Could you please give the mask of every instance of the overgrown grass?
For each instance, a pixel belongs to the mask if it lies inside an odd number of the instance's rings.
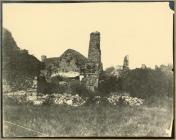
[[[46,135],[35,132],[30,131],[26,129],[4,122],[4,137],[38,137],[47,136],[51,137],[86,136],[113,136],[118,137],[125,136],[129,137],[138,136],[166,136],[165,131],[169,126],[171,119],[172,113],[172,109],[170,105],[159,107],[148,107],[145,105],[137,107],[121,106],[114,106],[106,104],[97,104],[85,105],[78,107],[74,107],[63,105],[44,105],[40,106],[26,105],[14,105],[4,104],[4,121],[11,122],[20,125],[24,127],[29,128],[42,133]]]

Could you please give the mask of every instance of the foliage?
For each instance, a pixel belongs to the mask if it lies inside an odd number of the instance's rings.
[[[102,94],[103,95],[108,95],[113,92],[121,93],[122,92],[126,92],[130,94],[130,96],[142,98],[144,99],[149,98],[151,99],[156,96],[161,98],[167,96],[172,97],[173,93],[173,73],[171,70],[170,66],[167,66],[161,65],[161,67],[156,69],[152,69],[148,68],[143,69],[139,68],[131,70],[122,71],[121,75],[117,78],[116,76],[109,75],[105,72],[101,75],[100,76],[99,90]]]
[[[65,63],[63,64],[69,66],[71,65],[71,61],[74,61],[76,65],[77,68],[79,68],[83,66],[87,61],[87,58],[78,52],[72,49],[68,49],[60,56],[60,64],[63,65],[61,63]],[[69,70],[69,68],[68,70],[65,66],[65,71]]]
[[[49,89],[49,87],[48,89],[49,85],[46,80],[44,76],[39,76],[37,82],[38,80],[37,85],[37,91],[38,93],[42,93],[47,94]]]
[[[110,75],[107,75],[105,72],[100,75],[100,80],[99,84],[98,91],[102,93],[101,95],[103,96],[104,95],[106,96],[107,95],[111,93],[111,92],[120,91],[122,90],[122,87],[121,78],[118,78],[114,76]]]
[[[57,83],[64,80],[64,77],[57,75],[59,76],[52,77],[51,80],[52,83]]]
[[[37,92],[39,93],[46,94],[59,93],[61,94],[68,91],[68,86],[66,85],[61,85],[60,83],[62,78],[58,76],[59,77],[53,78],[52,77],[51,82],[48,82],[44,76],[39,76],[38,79]]]
[[[147,98],[155,96],[159,97],[170,96],[172,95],[173,91],[173,73],[170,74],[170,76],[166,75],[165,72],[164,72],[160,70],[153,70],[148,68],[146,69],[138,69],[130,70],[125,74],[123,75],[122,80],[122,90],[130,93],[131,96],[134,96],[142,98]]]
[[[32,84],[32,80],[39,74],[41,68],[41,64],[39,60],[38,60],[32,55],[28,54],[28,51],[26,50],[20,50],[20,48],[18,48],[16,43],[13,38],[11,34],[8,30],[4,29],[3,30],[3,41],[2,45],[3,59],[3,65],[2,69],[3,73],[3,79],[5,79],[8,84],[9,85],[11,86],[13,90],[17,90],[29,88]]]
[[[84,86],[81,82],[80,84],[80,81],[76,80],[72,81],[70,83],[70,88],[71,94],[77,94],[82,97],[90,97],[91,95],[91,91],[87,90],[85,86],[85,84]]]

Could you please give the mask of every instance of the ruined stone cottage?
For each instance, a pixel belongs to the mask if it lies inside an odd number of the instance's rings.
[[[78,52],[72,49],[68,49],[59,57],[47,58],[44,54],[41,58],[41,59],[44,65],[44,69],[41,71],[41,75],[45,76],[46,80],[50,82],[50,78],[58,76],[64,77],[70,79],[80,80],[81,84],[85,84],[86,88],[92,91],[93,91],[98,87],[99,77],[100,74],[103,70],[103,68],[101,60],[100,38],[100,33],[96,31],[97,32],[92,32],[90,35],[89,47],[88,58],[87,58]]]

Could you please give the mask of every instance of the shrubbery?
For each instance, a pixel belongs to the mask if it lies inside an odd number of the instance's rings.
[[[41,92],[48,93],[58,93],[62,94],[62,93],[66,92],[73,95],[78,94],[79,96],[86,97],[90,97],[90,99],[94,96],[108,96],[112,93],[114,93],[118,95],[120,95],[120,93],[129,93],[130,96],[139,98],[146,99],[157,97],[161,98],[170,97],[172,96],[173,92],[173,75],[172,71],[163,71],[160,69],[152,69],[146,68],[147,69],[136,68],[138,69],[129,70],[122,72],[120,76],[117,78],[116,76],[110,75],[106,73],[102,73],[99,80],[100,80],[98,89],[93,93],[92,92],[87,90],[84,84],[81,84],[81,82],[77,80],[67,81],[70,83],[66,86],[57,84],[59,83],[58,80],[62,80],[64,79],[60,78],[56,80],[57,82],[52,82],[46,85],[46,81],[40,82],[41,86],[38,88],[43,87],[43,91]]]
[[[70,93],[74,95],[74,94],[78,94],[80,96],[84,97],[88,97],[92,95],[91,90],[90,92],[87,88],[86,90],[85,84],[84,86],[80,81],[75,80],[75,81],[70,82],[70,88],[69,86],[70,90]]]
[[[117,78],[114,76],[105,74],[101,76],[101,81],[99,85],[99,91],[101,91],[103,95],[107,95],[111,93],[111,92],[115,92],[119,93],[122,92],[126,92],[130,93],[130,96],[142,98],[146,99],[149,98],[157,97],[161,98],[164,97],[169,96],[169,97],[173,95],[173,75],[172,71],[163,71],[160,69],[151,69],[147,68],[145,69],[137,68],[137,69],[125,71],[126,72],[122,72],[121,76],[118,78]]]
[[[165,72],[161,71],[161,70],[143,69],[135,69],[127,72],[122,78],[122,90],[130,93],[131,97],[132,96],[143,98],[147,98],[154,97],[156,96],[161,98],[167,96],[172,96],[173,92],[173,78],[172,72],[170,76],[166,75]]]
[[[38,93],[48,94],[57,93],[59,94],[68,93],[72,95],[74,95],[78,94],[80,96],[84,97],[88,97],[94,94],[91,91],[87,90],[84,84],[83,84],[78,80],[74,80],[64,79],[63,81],[63,78],[59,76],[57,77],[52,78],[51,81],[52,82],[48,82],[45,78],[45,77],[40,76],[38,79]]]
[[[100,74],[100,81],[98,89],[99,92],[101,92],[101,95],[105,96],[108,95],[113,92],[121,92],[122,90],[122,79],[120,78],[118,78],[112,75],[109,75],[105,73],[104,72],[101,76]]]

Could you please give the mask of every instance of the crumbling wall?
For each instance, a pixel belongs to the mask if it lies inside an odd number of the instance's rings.
[[[95,91],[96,87],[97,89],[98,87],[99,76],[95,74],[93,74],[86,77],[86,83],[85,83],[88,90],[93,91]]]

